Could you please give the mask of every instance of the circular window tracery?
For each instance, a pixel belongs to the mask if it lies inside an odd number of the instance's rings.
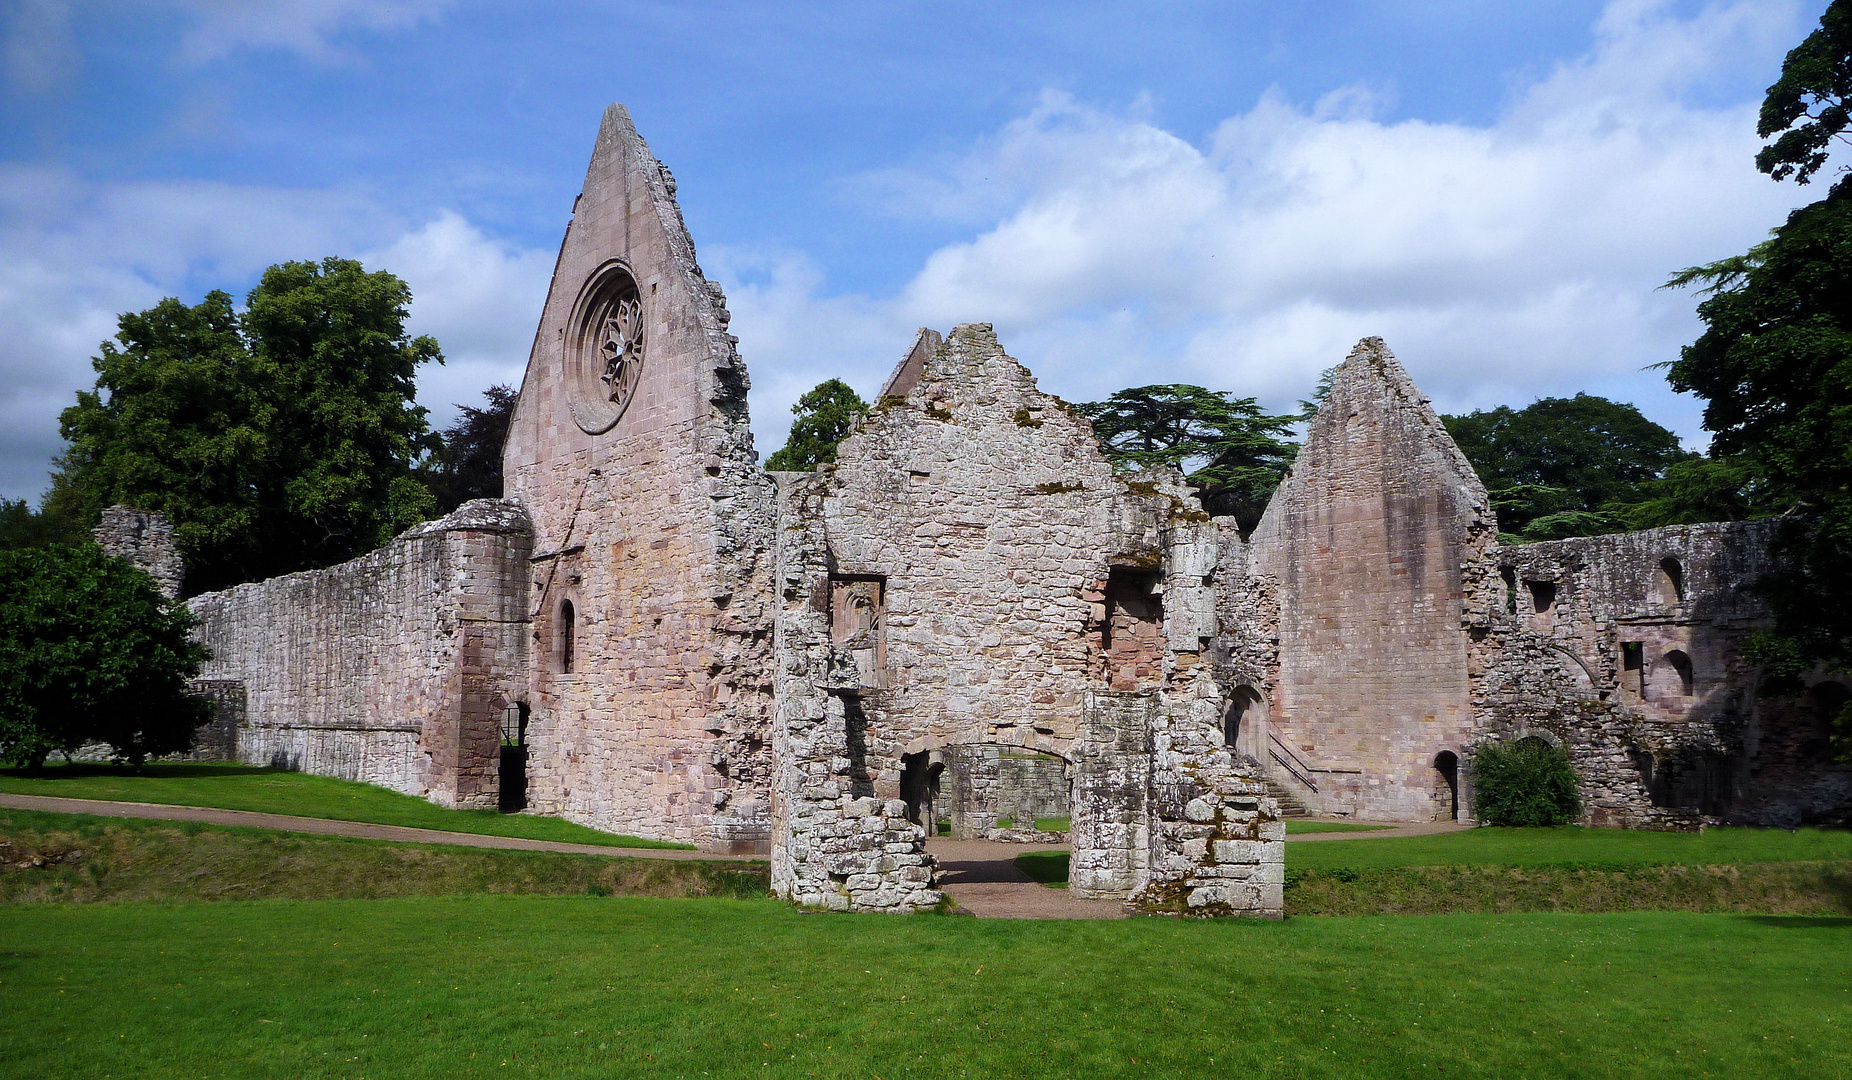
[[[590,277],[577,302],[569,326],[574,329],[567,343],[566,370],[574,420],[586,433],[601,434],[615,426],[633,398],[645,363],[646,333],[641,291],[627,267],[615,262],[602,267]]]

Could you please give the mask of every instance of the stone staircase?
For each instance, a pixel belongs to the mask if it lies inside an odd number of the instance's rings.
[[[1304,818],[1309,816],[1309,810],[1295,794],[1272,777],[1266,776],[1263,780],[1269,795],[1275,799],[1279,806],[1280,816],[1284,818]]]

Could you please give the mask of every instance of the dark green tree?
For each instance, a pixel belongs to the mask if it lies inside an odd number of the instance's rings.
[[[69,752],[90,741],[107,742],[119,756],[139,765],[146,758],[190,749],[196,728],[210,718],[210,704],[186,693],[186,685],[209,655],[187,635],[197,621],[188,609],[165,601],[147,575],[125,560],[104,555],[96,546],[87,544],[0,552],[0,762],[37,768],[51,752]]]
[[[1297,451],[1289,430],[1299,417],[1267,415],[1254,400],[1183,383],[1137,387],[1119,391],[1103,401],[1080,404],[1076,409],[1090,420],[1104,453],[1115,465],[1138,469],[1169,467],[1184,471],[1209,513],[1235,517],[1242,532],[1251,531]]]
[[[242,317],[224,292],[213,291],[194,307],[169,298],[149,310],[121,316],[118,333],[94,361],[97,383],[60,417],[68,451],[60,458],[46,506],[89,527],[104,506],[120,502],[167,514],[188,565],[188,587],[199,591],[334,563],[368,550],[432,513],[435,500],[413,473],[414,462],[437,445],[413,399],[416,368],[443,357],[431,337],[410,338],[403,328],[410,290],[389,272],[366,272],[357,261],[331,259],[273,265],[251,292]]]
[[[828,379],[802,396],[791,410],[795,417],[785,445],[767,459],[765,466],[770,471],[802,471],[835,461],[837,445],[849,432],[861,414],[866,413],[867,405],[850,386],[838,379]]]
[[[1581,814],[1581,802],[1576,777],[1566,752],[1533,736],[1509,744],[1483,743],[1474,751],[1469,768],[1475,816],[1481,823],[1497,826],[1533,827],[1569,824]]]
[[[502,453],[518,392],[506,385],[495,385],[484,391],[487,408],[459,405],[460,414],[456,422],[441,433],[442,448],[421,467],[421,474],[435,501],[435,513],[446,514],[471,499],[503,497]]]
[[[1784,514],[1776,545],[1782,568],[1757,584],[1776,612],[1776,631],[1759,637],[1749,651],[1775,679],[1792,678],[1823,662],[1840,665],[1852,658],[1852,187],[1842,175],[1822,199],[1793,211],[1771,237],[1744,254],[1678,273],[1668,285],[1700,285],[1705,295],[1697,310],[1706,330],[1668,368],[1672,386],[1705,399],[1704,426],[1713,433],[1713,452],[1754,472],[1760,500]],[[1769,141],[1755,161],[1772,178],[1806,183],[1826,165],[1832,142],[1846,138],[1848,88],[1852,88],[1852,0],[1833,0],[1816,31],[1789,54],[1762,107],[1757,133]]]
[[[88,537],[83,529],[67,518],[43,507],[35,513],[24,499],[16,500],[0,500],[0,550],[41,547],[57,544],[73,544],[82,542]]]
[[[1571,398],[1543,398],[1522,409],[1505,407],[1440,418],[1486,486],[1503,531],[1538,540],[1621,531],[1630,526],[1618,507],[1646,499],[1649,488],[1674,464],[1692,458],[1671,431],[1647,419],[1634,406],[1583,393]]]

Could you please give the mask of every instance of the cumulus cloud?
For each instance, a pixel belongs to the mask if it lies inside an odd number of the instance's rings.
[[[319,63],[344,58],[337,42],[342,35],[358,31],[380,33],[406,29],[437,20],[451,4],[450,0],[289,0],[284,4],[265,0],[185,0],[180,6],[190,11],[194,22],[181,41],[181,58],[196,64],[226,57],[242,49],[281,49],[295,52]]]
[[[454,403],[475,404],[483,388],[496,382],[519,382],[551,268],[552,255],[493,241],[459,215],[445,212],[422,224],[410,223],[365,197],[348,193],[189,181],[92,183],[61,169],[0,166],[0,324],[9,331],[0,337],[0,498],[33,497],[44,488],[47,464],[61,448],[56,416],[95,380],[88,360],[115,331],[117,313],[143,309],[170,294],[194,301],[210,287],[235,289],[275,262],[350,253],[371,268],[392,270],[407,281],[414,293],[409,329],[437,337],[451,361],[420,378],[420,399],[440,426],[455,416]]]
[[[1482,407],[1586,389],[1633,401],[1689,438],[1699,438],[1696,403],[1675,397],[1646,365],[1669,359],[1697,332],[1691,295],[1657,291],[1672,270],[1745,250],[1809,193],[1771,182],[1754,170],[1756,101],[1721,106],[1693,103],[1692,87],[1748,57],[1771,70],[1799,26],[1792,6],[1738,3],[1678,19],[1662,3],[1622,0],[1603,12],[1591,51],[1514,90],[1500,117],[1487,125],[1380,119],[1386,103],[1368,88],[1342,87],[1304,107],[1273,91],[1196,143],[1156,126],[1139,108],[1117,113],[1053,93],[956,162],[863,178],[898,213],[930,213],[947,220],[989,214],[989,227],[933,253],[898,295],[877,300],[824,296],[815,280],[773,277],[735,323],[758,367],[846,374],[865,392],[876,385],[911,325],[990,321],[1051,390],[1082,400],[1145,381],[1193,381],[1289,406],[1362,335],[1383,335],[1443,410]],[[757,334],[761,308],[800,325],[805,305],[860,313],[841,338],[767,343]],[[881,334],[883,350],[857,334]]]

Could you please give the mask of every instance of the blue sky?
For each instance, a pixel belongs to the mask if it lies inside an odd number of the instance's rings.
[[[605,103],[621,100],[671,170],[705,269],[725,284],[753,382],[753,422],[762,454],[780,445],[796,394],[833,375],[870,394],[919,326],[988,320],[1048,389],[1079,401],[1145,382],[1192,381],[1290,408],[1360,335],[1382,334],[1443,412],[1589,390],[1632,402],[1697,444],[1699,404],[1672,394],[1653,370],[1696,334],[1692,296],[1656,290],[1671,270],[1741,251],[1817,190],[1773,183],[1753,170],[1755,109],[1782,57],[1815,23],[1824,3],[1244,3],[494,4],[429,0],[13,1],[0,6],[0,497],[37,497],[58,447],[56,413],[94,378],[87,361],[121,312],[222,287],[240,296],[270,262],[341,254],[399,273],[414,287],[413,329],[437,335],[451,362],[421,378],[421,398],[441,425],[492,381],[518,382],[558,243]]]

